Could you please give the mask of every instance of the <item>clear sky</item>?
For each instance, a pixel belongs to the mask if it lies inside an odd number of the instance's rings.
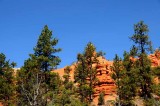
[[[133,25],[142,20],[149,26],[149,30],[150,39],[152,40],[154,49],[160,47],[160,0],[0,0],[0,52],[3,52],[11,61],[15,61],[18,65],[17,67],[21,67],[26,59],[29,57],[28,54],[33,52],[33,48],[36,44],[39,36],[44,25],[48,25],[49,29],[53,31],[53,36],[59,39],[58,47],[62,48],[62,52],[57,54],[62,60],[59,68],[64,66],[69,65],[76,60],[77,53],[83,52],[84,48],[89,41],[93,42],[97,49],[97,51],[101,50],[106,53],[105,57],[109,60],[113,59],[116,53],[121,56],[122,56],[124,50],[128,51],[133,43],[129,40],[129,36],[131,36],[134,34]]]

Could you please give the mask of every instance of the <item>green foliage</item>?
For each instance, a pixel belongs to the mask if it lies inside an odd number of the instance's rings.
[[[113,62],[113,67],[111,67],[112,71],[113,71],[112,78],[116,81],[116,85],[119,86],[119,81],[121,77],[122,64],[122,60],[119,58],[117,54],[116,54],[114,59]]]
[[[78,83],[78,92],[80,96],[81,102],[91,102],[93,100],[93,96],[94,90],[93,91],[94,86],[98,81],[96,77],[97,72],[95,67],[91,67],[94,65],[92,64],[98,64],[98,62],[97,57],[103,54],[102,52],[100,53],[96,53],[96,49],[94,45],[90,42],[89,42],[85,48],[84,53],[80,54],[77,55],[77,64],[74,74],[74,78],[76,83]]]
[[[151,99],[147,99],[144,101],[144,105],[147,106],[160,106],[160,101],[155,100],[154,98],[149,98]]]
[[[160,67],[159,66],[157,67],[152,68],[154,78],[157,78],[158,80],[157,79],[158,83],[157,82],[152,85],[152,89],[154,94],[153,95],[152,102],[153,100],[156,105],[157,106],[159,106],[160,104],[160,100],[157,100],[156,98],[160,96],[160,85],[159,80],[160,82],[159,78],[160,80]],[[155,98],[156,99],[154,99],[154,98]],[[147,101],[146,100],[146,102],[147,102]],[[158,104],[159,105],[157,105],[157,104]]]
[[[104,105],[105,103],[104,97],[104,93],[102,91],[99,95],[98,101],[98,105]]]
[[[40,36],[39,37],[36,47],[34,49],[34,54],[31,54],[31,58],[32,56],[36,56],[37,60],[37,61],[40,65],[41,71],[45,71],[43,72],[49,71],[55,68],[56,68],[57,64],[58,66],[60,62],[61,61],[59,57],[54,55],[56,53],[61,51],[61,49],[59,48],[55,48],[56,44],[57,46],[58,40],[58,39],[52,37],[52,31],[49,30],[47,24],[42,31]]]
[[[64,70],[64,76],[63,74],[64,81],[61,81],[61,85],[60,83],[60,82],[56,84],[55,84],[52,82],[51,84],[57,85],[57,84],[61,86],[58,87],[58,89],[54,89],[51,94],[53,94],[51,98],[51,103],[50,101],[49,105],[60,106],[83,106],[85,105],[81,102],[80,101],[77,96],[76,89],[73,82],[71,81],[70,80],[70,73],[71,69],[68,65]],[[57,82],[57,79],[55,79],[54,82]]]
[[[45,91],[44,90],[45,83],[43,83],[42,73],[43,74],[35,65],[37,63],[35,62],[36,60],[29,59],[27,60],[26,60],[24,64],[26,64],[21,68],[22,69],[18,71],[17,75],[18,91],[17,89],[18,95],[18,101],[17,105],[21,106],[22,105],[34,106],[36,105],[45,104],[45,102],[43,98],[44,96]]]
[[[120,89],[122,85],[120,85],[120,82],[122,74],[122,61],[118,56],[116,53],[114,60],[113,61],[113,66],[111,68],[113,72],[111,76],[115,81],[115,83],[117,87],[117,94],[118,96],[117,101],[119,105],[120,106],[120,99],[121,101],[120,94],[121,96],[120,92],[121,94]]]
[[[136,68],[137,72],[136,70],[137,78],[137,86],[140,86],[141,91],[140,94],[145,99],[151,98],[152,89],[151,88],[152,82],[151,65],[150,61],[147,56],[148,51],[149,52],[152,52],[152,48],[151,41],[149,41],[148,30],[148,26],[143,23],[145,22],[141,21],[134,26],[135,33],[132,37],[131,35],[131,39],[136,45],[135,47],[137,50],[136,56],[138,56],[138,58],[136,62]]]
[[[70,73],[71,69],[68,65],[64,70],[64,75],[63,76],[64,80],[64,84],[67,84],[68,83],[70,78]]]
[[[136,83],[135,69],[134,71],[135,67],[133,60],[130,59],[131,55],[130,53],[124,52],[124,58],[122,62],[123,66],[123,68],[121,72],[122,74],[121,78],[120,83],[121,86],[119,90],[120,92],[120,94],[121,104],[125,106],[130,106],[134,105],[133,102],[134,98],[136,95],[136,85],[135,81]]]
[[[49,89],[54,90],[52,91],[58,92],[60,87],[61,87],[63,83],[58,73],[51,72],[50,74],[49,72],[50,78],[49,82],[50,80],[49,85]]]
[[[153,68],[153,74],[160,79],[160,66]]]
[[[39,37],[37,44],[34,49],[34,54],[30,54],[30,58],[24,62],[24,65],[18,73],[17,75],[18,81],[18,96],[19,98],[18,105],[27,105],[34,106],[41,105],[46,106],[48,102],[48,99],[52,99],[50,98],[54,96],[51,96],[54,94],[58,94],[59,90],[58,90],[60,85],[59,85],[61,81],[59,75],[49,72],[52,70],[60,63],[60,59],[59,57],[54,55],[56,53],[62,50],[60,48],[56,49],[55,46],[57,45],[58,41],[56,38],[52,38],[52,31],[49,30],[47,26],[44,26],[44,28],[42,31],[40,36]],[[54,90],[56,91],[53,92],[53,89]],[[51,92],[54,93],[52,94],[51,93]]]
[[[159,83],[155,83],[152,87],[153,91],[156,96],[160,96],[160,84]],[[153,67],[153,71],[152,69],[155,79],[157,77],[158,78],[158,82],[159,82],[160,76],[160,67],[159,66],[154,68]]]
[[[89,106],[85,103],[82,103],[79,99],[74,97],[75,96],[71,96],[71,102],[69,106]]]
[[[138,46],[136,47],[140,54],[142,53],[146,53],[147,51],[150,52],[152,51],[152,48],[151,41],[149,41],[148,30],[149,32],[148,26],[146,24],[145,25],[143,21],[142,21],[138,22],[138,23],[134,25],[134,31],[135,33],[129,38]]]
[[[16,98],[15,91],[16,86],[14,82],[15,82],[15,79],[13,75],[14,74],[14,70],[11,68],[13,68],[11,64],[10,65],[9,61],[6,60],[6,56],[2,53],[0,53],[0,103],[1,101],[4,105],[9,106],[14,105],[15,103]]]
[[[105,104],[107,105],[105,106],[116,106],[116,102],[113,100],[107,100]]]
[[[52,101],[46,106],[89,106],[86,104],[81,102],[78,98],[73,95],[68,95],[68,94],[67,92],[68,97],[64,96],[67,94],[65,93],[64,92],[65,95],[59,95],[61,96],[56,98],[58,98],[57,101]],[[65,97],[67,98],[64,98]]]
[[[62,105],[63,106],[64,106],[71,103],[71,99],[70,98],[72,95],[72,91],[70,90],[68,90],[64,88],[62,88],[61,93],[59,95],[58,100],[58,104]]]
[[[13,68],[18,65],[14,62],[12,62],[11,65]]]

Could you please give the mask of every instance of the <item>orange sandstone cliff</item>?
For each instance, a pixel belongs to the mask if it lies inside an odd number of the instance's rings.
[[[104,92],[105,94],[105,101],[110,100],[115,100],[116,98],[116,86],[114,81],[111,77],[112,72],[110,67],[112,66],[113,62],[114,61],[109,61],[107,60],[103,57],[98,57],[99,63],[96,67],[97,69],[97,77],[99,81],[99,83],[95,86],[94,90],[95,90],[93,102],[97,104],[98,100],[98,97],[100,92]],[[152,67],[160,66],[160,51],[156,50],[155,53],[148,56],[150,58],[152,65]],[[70,66],[72,70],[71,69],[70,76],[70,80],[73,81],[74,81],[74,76],[75,64]],[[55,72],[59,73],[59,74],[63,80],[64,70],[66,68],[60,68],[62,69],[58,69],[53,72]]]

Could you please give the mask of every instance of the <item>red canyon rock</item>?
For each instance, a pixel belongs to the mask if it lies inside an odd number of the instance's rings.
[[[115,100],[116,98],[116,86],[114,81],[111,77],[112,71],[111,72],[111,67],[113,63],[113,61],[109,61],[107,60],[103,57],[98,57],[99,63],[98,65],[92,65],[95,66],[97,69],[97,77],[99,81],[99,83],[95,86],[94,91],[95,91],[94,95],[94,99],[93,101],[96,105],[98,101],[98,97],[100,92],[104,92],[105,94],[105,101],[108,100]],[[150,58],[152,65],[152,67],[160,66],[160,51],[158,50],[156,50],[154,54],[150,54],[148,57]],[[70,80],[73,81],[74,81],[74,74],[75,66],[76,64],[72,65],[71,64],[71,69],[72,69],[70,73]],[[53,72],[55,72],[59,73],[61,77],[64,75],[64,69],[66,68],[60,68],[62,69],[58,69]],[[135,61],[137,59],[131,58],[131,60]]]

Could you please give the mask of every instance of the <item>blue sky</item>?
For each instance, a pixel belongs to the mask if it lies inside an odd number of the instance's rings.
[[[97,51],[101,50],[106,53],[105,57],[109,60],[113,59],[116,53],[121,56],[122,56],[124,50],[128,51],[133,43],[129,40],[129,36],[131,36],[134,34],[133,25],[142,20],[149,26],[149,30],[150,39],[152,40],[154,49],[160,47],[160,0],[0,0],[0,52],[3,52],[11,61],[15,61],[18,65],[17,67],[21,67],[24,61],[29,57],[28,54],[33,52],[33,48],[36,44],[39,36],[44,25],[48,25],[49,29],[53,31],[53,36],[59,39],[58,47],[62,48],[62,52],[57,54],[62,60],[61,64],[57,67],[63,67],[70,64],[76,60],[77,53],[83,52],[84,48],[89,41],[93,42],[97,49]]]

